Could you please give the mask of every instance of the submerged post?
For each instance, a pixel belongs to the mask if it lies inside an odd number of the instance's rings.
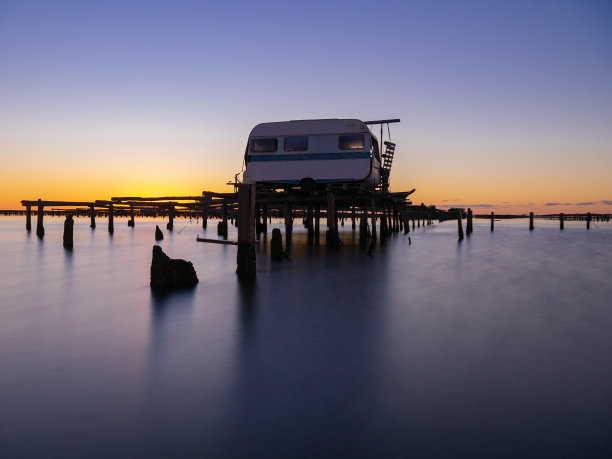
[[[530,212],[529,221],[529,229],[532,230],[534,229],[534,213],[532,212]]]
[[[168,215],[169,221],[167,224],[167,229],[169,230],[173,230],[174,210],[174,206],[170,205],[168,209]]]
[[[563,230],[564,228],[564,213],[560,213],[559,217],[560,223],[560,230]]]
[[[202,225],[202,229],[206,229],[207,227],[207,197],[206,193],[203,193],[203,197],[201,201],[201,207]]]
[[[491,216],[490,219],[491,219],[490,223],[490,227],[491,231],[494,231],[494,212],[491,212]]]
[[[73,229],[74,223],[73,218],[71,213],[66,213],[66,218],[64,223],[63,244],[64,248],[69,249],[73,249]]]
[[[371,199],[371,228],[372,244],[376,243],[377,237],[377,216],[376,203],[375,199]]]
[[[328,229],[326,235],[326,246],[336,248],[341,246],[342,242],[339,237],[338,228],[338,223],[336,207],[335,198],[333,191],[329,191],[327,194],[327,223]]]
[[[286,234],[288,238],[291,233],[292,233],[293,226],[292,209],[291,203],[288,201],[285,202],[284,211],[284,215]]]
[[[43,237],[45,232],[44,229],[43,223],[44,211],[44,206],[41,199],[38,200],[37,217],[37,228],[36,232],[37,236],[41,238]]]
[[[472,217],[473,217],[471,208],[468,208],[467,213],[466,231],[466,235],[469,236],[473,231],[473,226]]]
[[[109,202],[108,211],[108,232],[111,234],[115,233],[114,232],[114,225],[113,204]]]
[[[351,209],[351,214],[352,230],[355,230],[356,228],[356,213],[355,206],[352,206]]]
[[[135,223],[134,218],[134,210],[133,205],[130,205],[130,218],[128,221],[128,226],[130,227],[134,227]]]
[[[31,205],[27,205],[26,208],[26,229],[28,232],[31,231]]]
[[[96,227],[95,216],[95,210],[93,205],[90,205],[90,228],[94,228]]]
[[[256,197],[255,185],[238,184],[238,237],[237,266],[236,273],[241,277],[254,277],[256,273],[255,231],[253,227]]]
[[[315,206],[315,220],[314,231],[315,245],[319,245],[320,235],[320,203],[316,203]]]
[[[460,209],[459,208],[457,212],[458,214],[458,219],[457,217],[458,225],[458,238],[460,241],[463,240],[464,236],[463,228],[462,223],[462,210]]]

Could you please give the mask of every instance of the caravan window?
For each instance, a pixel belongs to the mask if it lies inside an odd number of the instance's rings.
[[[308,137],[294,137],[290,138],[284,138],[284,151],[288,152],[297,151],[304,151],[308,150]]]
[[[278,148],[278,140],[275,138],[262,138],[258,139],[251,139],[251,152],[257,153],[270,152],[276,152]]]
[[[355,150],[364,148],[364,136],[360,134],[356,135],[339,135],[339,150]]]

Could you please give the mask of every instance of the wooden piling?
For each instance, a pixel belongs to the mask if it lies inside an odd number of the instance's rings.
[[[371,199],[371,225],[372,247],[375,242],[376,242],[377,238],[377,224],[376,207],[376,203],[375,199]]]
[[[563,230],[564,228],[564,213],[560,213],[559,216],[560,226],[560,230]]]
[[[174,206],[169,206],[168,211],[168,218],[169,220],[167,224],[167,229],[171,231],[173,230],[173,226],[174,214]]]
[[[320,204],[316,202],[315,207],[315,222],[314,231],[315,245],[319,245],[320,239]]]
[[[66,213],[66,216],[64,224],[63,243],[64,248],[69,249],[73,249],[73,231],[74,221],[71,213]]]
[[[44,206],[41,199],[38,200],[37,215],[37,228],[36,232],[37,236],[41,238],[43,237],[45,232],[43,224],[44,210]]]
[[[93,205],[91,205],[90,207],[89,205],[90,221],[90,228],[96,228],[95,215],[96,217],[95,210],[95,209]]]
[[[352,230],[355,230],[356,228],[356,213],[355,206],[351,206],[351,218]]]
[[[132,205],[130,205],[130,218],[128,221],[128,225],[129,227],[133,227],[135,226],[134,215],[134,209]]]
[[[529,219],[529,229],[532,230],[534,229],[534,213],[532,212],[530,212]]]
[[[114,232],[114,213],[113,204],[109,202],[108,207],[108,232],[111,234],[115,233]]]
[[[588,230],[590,229],[591,219],[591,214],[589,211],[587,214],[587,218],[586,229]]]
[[[256,274],[255,232],[253,227],[256,197],[256,192],[255,185],[243,184],[238,184],[238,210],[239,214],[238,221],[238,237],[237,266],[236,273],[241,277],[246,277],[253,278]]]
[[[467,213],[466,231],[466,235],[469,236],[473,231],[473,225],[472,218],[473,216],[471,208],[468,208]]]
[[[26,207],[26,229],[28,232],[31,231],[31,207],[32,206],[28,205]]]
[[[268,220],[268,207],[266,203],[262,203],[262,216],[263,214],[262,223],[262,230],[264,234],[267,234]]]
[[[460,241],[463,240],[464,236],[463,228],[462,223],[462,212],[460,208],[457,213],[458,215],[457,219],[458,225],[458,238]]]
[[[326,233],[326,246],[328,247],[337,248],[341,246],[342,242],[339,237],[338,228],[338,217],[336,207],[335,196],[333,191],[327,191],[327,223],[328,229]]]
[[[207,197],[206,193],[203,193],[203,198],[201,201],[201,209],[202,225],[202,229],[206,229],[207,227]]]
[[[491,212],[490,223],[490,230],[493,231],[494,231],[494,212]]]
[[[311,202],[307,208],[307,215],[306,219],[307,223],[308,239],[308,243],[311,244],[314,242],[314,206]]]
[[[289,201],[285,201],[284,207],[285,221],[285,226],[287,238],[290,233],[292,233],[293,226],[292,209],[291,203]]]

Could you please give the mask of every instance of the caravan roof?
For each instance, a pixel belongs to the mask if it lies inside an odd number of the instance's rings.
[[[357,133],[365,133],[369,132],[368,127],[361,120],[355,119],[316,119],[314,120],[301,120],[278,122],[263,123],[259,124],[253,128],[250,134],[251,137],[270,136],[314,135],[321,135]]]

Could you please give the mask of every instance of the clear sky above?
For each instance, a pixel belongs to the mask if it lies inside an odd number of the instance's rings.
[[[413,202],[440,205],[464,205],[499,212],[551,211],[612,211],[612,1],[408,1],[210,2],[50,1],[0,1],[0,208],[19,208],[21,199],[91,200],[123,195],[199,194],[203,190],[232,191],[224,184],[240,171],[249,129],[260,122],[308,118],[402,118],[401,124],[391,126],[391,138],[398,144],[391,179],[393,192],[416,188]]]

